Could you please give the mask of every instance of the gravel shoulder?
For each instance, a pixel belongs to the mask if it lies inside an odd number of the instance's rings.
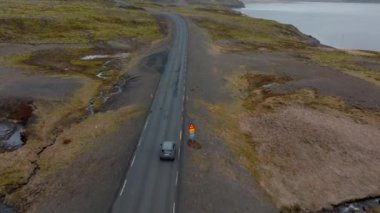
[[[274,206],[267,200],[265,195],[246,169],[237,162],[235,157],[221,137],[217,135],[212,130],[214,124],[212,112],[198,103],[205,102],[214,104],[223,103],[228,103],[232,98],[230,92],[224,87],[225,81],[223,75],[216,71],[216,66],[221,62],[210,51],[206,37],[194,23],[189,22],[190,39],[189,47],[187,85],[186,122],[193,121],[197,127],[197,142],[201,145],[201,149],[194,149],[184,145],[183,163],[181,179],[179,202],[179,212],[251,212],[255,211],[264,212],[276,212]]]

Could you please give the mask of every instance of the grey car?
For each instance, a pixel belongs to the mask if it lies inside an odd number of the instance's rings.
[[[161,145],[160,155],[160,159],[163,160],[174,160],[175,158],[176,149],[175,142],[171,141],[164,141]]]

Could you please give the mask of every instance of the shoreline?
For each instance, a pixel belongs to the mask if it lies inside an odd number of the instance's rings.
[[[256,12],[253,10],[250,11],[248,6],[256,3],[261,4],[270,4],[275,3],[279,4],[306,3],[370,3],[374,4],[376,2],[371,2],[343,1],[332,1],[334,2],[319,0],[313,1],[309,1],[282,1],[281,2],[277,1],[258,1],[250,2],[244,1],[244,7],[233,10],[238,12],[245,16],[252,18],[265,20],[274,21],[280,24],[286,25],[290,25],[296,28],[300,33],[317,41],[322,47],[345,51],[355,51],[370,52],[374,52],[379,53],[380,49],[367,49],[359,47],[358,48],[352,47],[339,47],[333,44],[326,44],[326,42],[321,42],[320,38],[316,38],[318,37],[312,33],[308,33],[304,32],[301,28],[302,28],[301,23],[294,23],[284,21],[284,20],[267,17],[254,16],[249,13]],[[272,11],[275,12],[281,13],[285,11],[280,10],[278,11]],[[339,34],[335,34],[333,37],[337,38]],[[346,16],[346,14],[341,14],[341,16]],[[354,35],[347,36],[353,38]],[[352,44],[352,42],[348,42],[347,44]],[[334,41],[330,41],[330,43],[334,43]],[[244,12],[245,8],[248,11]],[[331,37],[330,40],[334,40]],[[348,46],[343,44],[342,46]],[[379,2],[376,3],[380,4]],[[290,12],[292,11],[287,11]]]

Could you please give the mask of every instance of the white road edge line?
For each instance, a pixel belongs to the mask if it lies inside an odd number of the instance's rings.
[[[127,179],[125,179],[121,190],[119,194],[119,196],[122,196],[124,190],[127,182]]]
[[[138,146],[140,146],[141,145],[142,137],[139,139]]]
[[[135,159],[136,155],[135,154],[131,163],[131,168],[133,166]]]
[[[180,140],[181,143],[182,139],[182,128],[180,131],[180,136],[179,134]]]
[[[180,158],[180,155],[181,149],[178,149],[178,158]]]
[[[178,178],[179,174],[177,170],[176,177],[176,185],[178,185]]]
[[[144,126],[144,132],[148,124],[148,121],[147,121]]]
[[[175,213],[175,201],[173,204],[173,213]]]

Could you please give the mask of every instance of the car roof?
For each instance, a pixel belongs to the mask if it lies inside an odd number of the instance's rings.
[[[173,148],[174,144],[174,142],[172,141],[164,141],[162,144],[162,149],[169,150]]]

